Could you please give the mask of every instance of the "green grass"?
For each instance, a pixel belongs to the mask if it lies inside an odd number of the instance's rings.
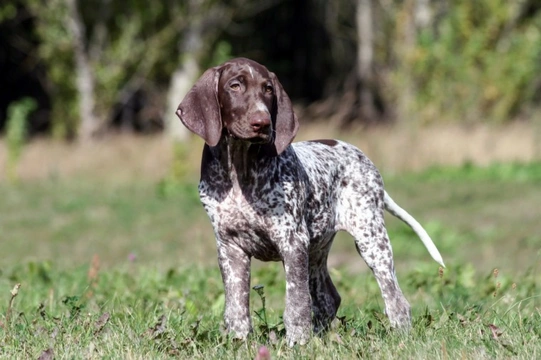
[[[254,271],[254,283],[264,283],[268,299],[266,323],[254,315],[255,334],[247,343],[239,343],[221,333],[220,322],[223,299],[220,277],[216,267],[181,268],[163,272],[147,267],[129,266],[114,270],[93,272],[91,266],[81,266],[75,269],[60,270],[49,264],[25,264],[5,273],[0,283],[5,301],[2,311],[6,315],[12,283],[22,283],[18,296],[14,298],[9,319],[2,315],[0,358],[36,358],[47,349],[53,349],[56,358],[146,358],[170,357],[191,358],[253,358],[258,346],[265,344],[275,356],[281,355],[287,358],[350,358],[355,356],[381,358],[507,358],[511,357],[534,358],[540,354],[541,318],[538,282],[532,274],[521,277],[518,284],[508,277],[480,276],[467,265],[452,267],[441,276],[427,271],[401,274],[402,285],[413,306],[414,323],[412,332],[408,335],[393,332],[382,312],[382,304],[377,286],[370,277],[349,275],[335,270],[333,275],[345,301],[332,331],[320,338],[315,338],[305,347],[287,348],[283,340],[283,326],[279,320],[283,306],[277,304],[284,292],[282,276],[277,265]],[[254,290],[251,298],[253,310],[261,311],[261,299]]]
[[[353,249],[353,242],[345,235],[337,239],[331,255],[331,274],[343,300],[338,319],[329,333],[315,338],[305,347],[287,348],[281,316],[283,311],[285,286],[281,264],[273,263],[254,266],[252,285],[262,284],[266,303],[263,316],[261,295],[252,290],[251,303],[255,333],[248,342],[233,341],[221,332],[223,290],[216,261],[212,230],[197,199],[194,183],[170,189],[140,180],[122,186],[77,179],[24,182],[17,185],[0,184],[0,341],[0,358],[37,358],[50,348],[55,358],[254,358],[260,345],[267,346],[273,358],[471,358],[537,358],[541,356],[541,296],[540,253],[541,243],[539,165],[521,165],[513,164],[481,169],[469,166],[456,169],[431,169],[421,173],[386,177],[386,188],[394,198],[424,224],[440,249],[448,267],[441,273],[413,233],[401,223],[389,218],[388,226],[397,262],[397,273],[401,286],[413,309],[413,330],[407,335],[391,330],[383,312],[383,305],[377,284]],[[10,292],[18,282],[21,286],[15,298]]]

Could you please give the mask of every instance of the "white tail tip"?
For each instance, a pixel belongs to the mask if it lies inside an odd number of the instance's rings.
[[[423,227],[408,213],[393,201],[391,197],[390,197],[385,190],[384,195],[384,201],[386,210],[393,215],[404,222],[412,228],[412,229],[418,236],[425,246],[429,253],[435,261],[445,268],[444,262],[440,253],[430,237]]]

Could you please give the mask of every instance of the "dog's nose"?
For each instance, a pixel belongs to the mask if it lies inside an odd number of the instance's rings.
[[[260,116],[253,117],[250,122],[250,125],[254,131],[258,132],[264,130],[270,126],[271,120],[269,116],[267,115],[258,115]]]

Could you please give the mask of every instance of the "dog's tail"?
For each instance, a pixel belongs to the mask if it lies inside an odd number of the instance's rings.
[[[393,200],[385,190],[384,195],[384,202],[386,210],[393,215],[404,222],[412,228],[412,229],[419,237],[434,260],[440,264],[445,267],[442,257],[437,248],[428,234],[424,229],[412,216],[393,201]]]

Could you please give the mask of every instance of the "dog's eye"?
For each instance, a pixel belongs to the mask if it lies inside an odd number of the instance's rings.
[[[270,85],[265,85],[265,92],[268,94],[272,94],[274,90],[272,86]]]
[[[236,83],[231,83],[230,86],[231,89],[235,91],[236,91],[240,90],[241,86],[240,88],[240,84],[235,82]]]

